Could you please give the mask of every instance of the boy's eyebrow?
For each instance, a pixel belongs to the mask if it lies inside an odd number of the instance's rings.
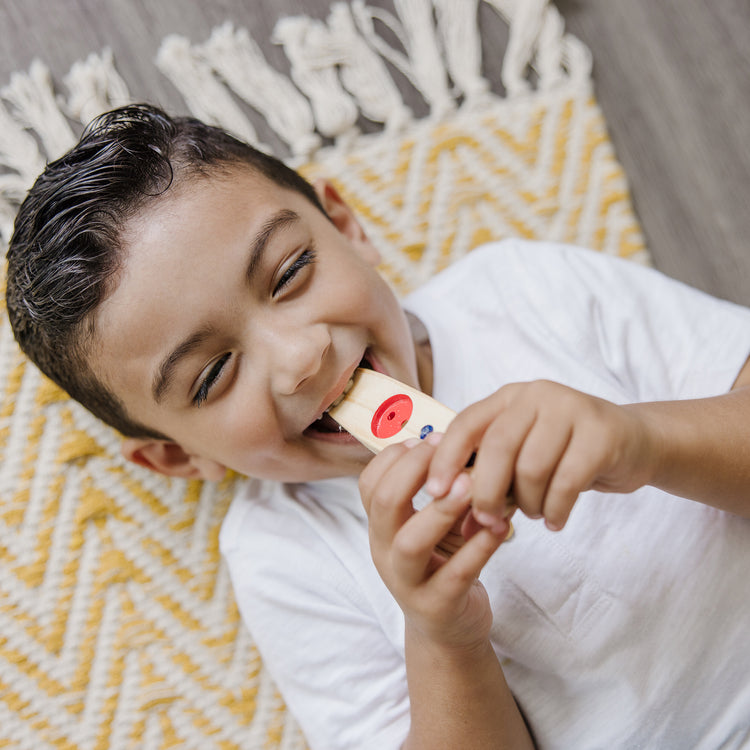
[[[175,370],[179,362],[198,348],[208,338],[214,333],[213,329],[209,327],[204,327],[190,335],[162,360],[152,383],[152,394],[155,401],[159,404],[171,385]],[[257,269],[261,265],[264,253],[272,236],[280,230],[300,220],[300,216],[296,212],[289,209],[281,209],[266,221],[251,242],[248,262],[245,275],[248,281],[252,279]]]
[[[282,229],[300,220],[300,216],[295,211],[288,209],[281,209],[266,221],[254,238],[251,244],[250,258],[246,272],[247,281],[251,280],[257,268],[261,263],[263,254],[272,235]]]
[[[187,356],[197,349],[214,331],[209,328],[204,328],[194,333],[181,342],[161,363],[152,383],[152,394],[155,401],[159,404],[171,384],[175,369],[180,360]]]

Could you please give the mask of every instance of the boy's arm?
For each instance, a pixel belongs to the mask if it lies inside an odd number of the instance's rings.
[[[449,558],[436,551],[436,546],[469,509],[468,478],[461,474],[446,498],[431,503],[417,514],[412,508],[412,498],[424,481],[435,448],[430,442],[392,446],[374,458],[360,477],[360,490],[369,518],[371,552],[378,571],[404,613],[406,665],[411,713],[411,729],[404,748],[469,747],[474,749],[533,748],[533,744],[489,640],[492,617],[488,596],[476,577],[507,534],[508,524],[494,533],[488,529],[479,530]]]
[[[645,422],[650,437],[653,466],[648,483],[674,494],[695,500],[750,519],[750,360],[747,361],[730,392],[713,398],[679,401],[636,404],[626,407]]]
[[[485,639],[474,648],[452,649],[427,638],[407,624],[406,633],[406,662],[411,710],[411,729],[403,750],[465,747],[474,749],[533,748],[533,743],[505,680],[500,664],[488,639]]]

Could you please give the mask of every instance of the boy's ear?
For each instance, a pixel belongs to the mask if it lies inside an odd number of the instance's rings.
[[[332,183],[328,179],[319,178],[312,184],[325,211],[338,230],[349,239],[355,248],[365,260],[373,265],[377,265],[380,261],[380,254],[366,235],[354,212],[346,202]]]
[[[224,477],[227,468],[218,462],[188,453],[179,445],[170,441],[145,438],[125,438],[121,446],[121,453],[125,458],[134,463],[165,475],[193,479],[204,479],[218,481]]]

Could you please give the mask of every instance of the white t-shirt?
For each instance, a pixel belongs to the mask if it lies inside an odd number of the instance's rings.
[[[515,536],[494,555],[480,576],[491,598],[494,617],[492,641],[509,683],[541,749],[643,748],[708,750],[750,747],[750,521],[647,487],[629,495],[582,494],[564,531],[555,533],[517,513],[514,519]],[[547,378],[618,403],[712,396],[728,391],[750,352],[750,311],[710,297],[638,265],[565,246],[509,240],[477,249],[409,297],[404,304],[428,326],[434,358],[434,397],[458,411],[510,382]],[[221,531],[221,549],[228,563],[240,610],[270,671],[314,749],[387,750],[400,747],[409,729],[402,613],[380,579],[370,559],[365,516],[353,478],[300,485],[249,481],[230,509]]]

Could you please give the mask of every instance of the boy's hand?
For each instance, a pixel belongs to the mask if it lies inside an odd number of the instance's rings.
[[[488,637],[492,616],[486,592],[477,579],[482,568],[507,535],[507,522],[494,533],[486,528],[478,530],[450,556],[443,553],[439,545],[470,508],[469,492],[471,484],[467,475],[458,472],[446,496],[431,503],[418,513],[413,508],[412,499],[424,482],[436,448],[429,443],[423,442],[417,445],[392,445],[374,458],[360,476],[359,484],[363,503],[368,515],[371,553],[378,572],[405,614],[408,623],[432,641],[453,648],[469,648],[481,643]]]
[[[427,491],[435,497],[443,497],[474,451],[476,456],[472,472],[471,493],[475,519],[490,527],[506,514],[508,496],[530,518],[544,517],[550,529],[563,528],[580,492],[590,489],[627,493],[647,483],[653,468],[653,439],[638,412],[548,381],[508,384],[489,397],[468,407],[455,418],[440,441],[430,463]]]

